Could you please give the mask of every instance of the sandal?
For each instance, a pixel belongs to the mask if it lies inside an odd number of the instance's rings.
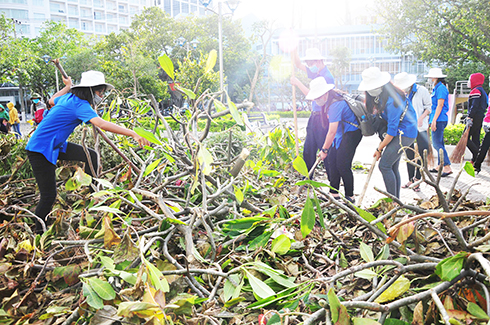
[[[410,186],[414,183],[411,181],[408,182],[408,183],[402,186],[403,189],[407,189],[411,187]]]
[[[443,172],[441,175],[441,177],[446,177],[452,174],[454,172],[451,171],[449,172]]]
[[[412,191],[416,192],[420,192],[421,191],[420,186],[421,185],[418,185],[412,189],[414,190]]]

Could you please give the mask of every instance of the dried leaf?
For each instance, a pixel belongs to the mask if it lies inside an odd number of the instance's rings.
[[[416,306],[413,313],[413,318],[412,325],[423,325],[424,323],[423,304],[422,300],[421,302],[420,300],[419,302]]]
[[[121,239],[115,232],[112,228],[112,223],[110,217],[106,215],[104,218],[103,226],[104,228],[104,247],[108,249],[111,249],[113,245],[117,245],[121,243]]]

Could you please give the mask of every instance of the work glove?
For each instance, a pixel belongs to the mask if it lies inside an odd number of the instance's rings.
[[[490,131],[490,123],[488,123],[484,122],[483,124],[483,128],[486,134],[487,133]]]
[[[473,122],[472,118],[466,118],[466,124],[467,128],[471,128],[473,124]]]

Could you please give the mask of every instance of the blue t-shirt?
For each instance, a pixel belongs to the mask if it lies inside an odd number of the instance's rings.
[[[314,79],[321,76],[325,79],[328,84],[335,84],[334,79],[331,73],[327,67],[326,65],[324,68],[317,73],[312,73],[307,66],[306,70],[308,78],[313,79]],[[313,101],[312,104],[312,111],[321,111],[321,106],[320,106]]]
[[[390,96],[387,101],[385,110],[380,115],[387,121],[387,134],[395,137],[403,131],[403,136],[410,138],[416,138],[418,133],[417,126],[417,119],[415,111],[410,101],[405,98],[400,96],[400,100],[402,104],[395,106],[394,99]],[[405,109],[408,100],[408,107],[406,114],[402,121],[400,123],[400,118],[402,114]]]
[[[434,88],[431,95],[432,103],[432,108],[431,112],[429,116],[429,123],[432,123],[438,104],[438,99],[444,99],[444,103],[440,114],[437,120],[439,122],[448,121],[448,97],[449,93],[446,86],[439,81]]]
[[[82,100],[70,93],[69,93],[54,99],[55,106],[51,108],[49,114],[45,116],[31,137],[26,147],[26,150],[43,154],[49,162],[55,165],[58,158],[59,152],[66,152],[67,140],[75,128],[83,122],[87,123],[93,118],[98,116],[86,100]]]
[[[338,122],[339,123],[333,143],[336,149],[339,147],[344,133],[358,130],[358,128],[346,122],[349,122],[357,125],[359,124],[355,115],[344,100],[343,100],[332,103],[329,107],[329,123]]]

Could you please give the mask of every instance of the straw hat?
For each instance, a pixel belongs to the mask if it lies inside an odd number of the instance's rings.
[[[320,97],[325,94],[329,91],[333,89],[335,86],[334,84],[327,84],[326,80],[322,77],[317,77],[310,82],[310,90],[306,96],[307,101],[308,100],[314,100]]]
[[[405,89],[411,86],[415,83],[417,78],[416,75],[410,74],[406,72],[402,72],[394,76],[393,82],[395,86],[401,89]]]
[[[77,86],[72,86],[72,88],[93,87],[100,86],[102,85],[106,86],[106,91],[108,91],[115,88],[114,87],[114,86],[105,82],[105,78],[103,73],[98,71],[94,71],[93,70],[82,73],[81,81],[80,84],[76,85]]]
[[[366,91],[374,89],[381,87],[390,82],[392,76],[387,72],[383,72],[377,67],[372,67],[365,69],[362,73],[362,80],[357,89],[361,91]]]
[[[306,50],[306,56],[302,58],[302,61],[325,60],[327,59],[325,57],[321,55],[320,50],[316,48],[310,48]]]
[[[444,75],[441,68],[431,68],[428,73],[428,74],[423,77],[430,78],[444,78],[448,75]]]

